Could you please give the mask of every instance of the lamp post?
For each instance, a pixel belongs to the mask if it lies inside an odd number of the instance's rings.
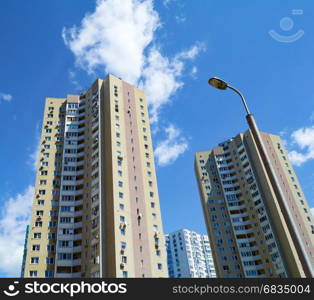
[[[246,119],[264,166],[274,192],[293,240],[296,242],[295,246],[305,274],[308,277],[314,277],[314,273],[312,265],[308,254],[302,242],[301,237],[297,234],[298,228],[290,214],[287,201],[286,201],[282,190],[280,185],[278,181],[274,170],[269,158],[254,117],[249,110],[247,103],[243,95],[238,90],[219,78],[213,77],[208,80],[209,85],[221,90],[225,90],[228,88],[232,90],[239,95],[241,99],[246,112]]]

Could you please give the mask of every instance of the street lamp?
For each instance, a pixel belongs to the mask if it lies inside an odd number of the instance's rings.
[[[263,142],[253,114],[250,113],[248,106],[244,97],[237,89],[231,86],[227,83],[221,79],[214,77],[208,80],[209,85],[221,90],[225,90],[228,88],[232,90],[239,95],[241,99],[246,112],[246,119],[264,166],[272,187],[277,199],[287,225],[291,234],[293,240],[296,241],[295,246],[298,253],[299,258],[301,262],[305,273],[307,277],[314,277],[314,273],[310,258],[302,242],[301,237],[297,234],[298,228],[290,214],[287,201],[285,199],[283,192],[279,183]]]

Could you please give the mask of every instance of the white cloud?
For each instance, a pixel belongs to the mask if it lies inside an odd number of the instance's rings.
[[[79,83],[76,78],[76,73],[73,71],[69,70],[68,73],[69,78],[70,82],[74,85],[75,89],[78,91],[82,89],[81,85]]]
[[[95,12],[84,17],[80,29],[75,26],[69,29],[63,29],[63,37],[66,44],[75,55],[77,64],[84,69],[91,73],[95,71],[98,67],[104,67],[106,73],[110,72],[116,74],[132,84],[136,83],[141,74],[142,68],[145,62],[144,49],[152,42],[154,33],[159,25],[159,19],[158,14],[154,11],[152,1],[148,0],[143,1],[137,0],[98,0]]]
[[[293,150],[289,152],[289,157],[291,161],[294,165],[299,166],[308,161],[312,159],[314,159],[314,126],[310,126],[312,127],[307,127],[301,128],[295,131],[291,134],[291,145],[296,145],[300,150],[301,151]]]
[[[174,1],[172,0],[163,0],[163,5],[167,7],[168,6],[170,2]]]
[[[153,44],[157,28],[161,26],[158,13],[154,9],[152,0],[98,0],[95,11],[85,16],[81,23],[80,27],[63,28],[62,35],[65,43],[75,56],[77,65],[91,74],[100,69],[107,73],[111,73],[122,78],[135,86],[139,85],[147,93],[151,110],[152,123],[158,121],[158,115],[162,106],[169,102],[174,93],[183,85],[182,78],[186,61],[195,59],[199,52],[205,49],[203,44],[197,42],[190,49],[178,53],[171,58],[162,55],[160,48]]]
[[[188,149],[188,144],[186,139],[182,135],[180,129],[176,128],[172,124],[164,130],[167,135],[166,139],[158,143],[156,148],[154,152],[159,166],[164,166],[168,165],[172,163],[182,154]]]
[[[161,106],[169,102],[169,98],[184,84],[182,82],[177,80],[177,77],[181,75],[183,68],[183,63],[179,59],[175,59],[170,61],[167,57],[163,56],[156,48],[152,48],[148,55],[148,62],[147,66],[143,71],[143,77],[145,78],[140,85],[146,93],[149,100],[150,105],[151,109],[151,122],[157,122],[158,118],[158,114]]]
[[[191,70],[190,74],[193,79],[197,79],[197,74],[198,70],[196,66],[193,66],[192,70]]]
[[[199,53],[205,49],[204,45],[198,42],[187,50],[180,52],[174,56],[174,58],[170,59],[162,55],[160,51],[155,47],[151,48],[148,54],[146,67],[143,70],[143,80],[140,85],[146,93],[149,100],[151,111],[151,122],[153,123],[158,121],[158,117],[161,107],[170,101],[170,99],[181,86],[185,85],[181,79],[185,66],[185,60],[193,60]]]
[[[34,187],[30,186],[22,193],[10,198],[5,201],[0,213],[0,272],[5,274],[9,277],[15,277],[20,275],[21,266],[23,254],[24,240],[26,228],[30,221],[32,202],[34,191]]]
[[[1,100],[8,102],[11,102],[12,98],[13,98],[11,94],[1,93],[0,91],[0,102],[1,104]]]
[[[205,50],[205,46],[203,43],[197,42],[189,49],[184,51],[183,51],[177,54],[175,58],[176,60],[187,59],[193,59],[198,55],[200,51],[204,51]]]
[[[175,16],[175,19],[178,24],[184,23],[186,21],[186,17],[182,16]]]

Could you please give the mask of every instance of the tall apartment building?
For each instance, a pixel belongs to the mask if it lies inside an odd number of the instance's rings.
[[[207,235],[202,235],[186,229],[182,229],[166,235],[166,242],[169,277],[196,278],[209,278],[216,277],[215,269],[208,237]]]
[[[47,98],[45,106],[31,222],[28,238],[28,246],[24,277],[168,277],[166,254],[159,203],[147,103],[144,92],[109,74],[105,79],[97,79],[89,90],[79,95],[69,95],[65,98]]]
[[[314,224],[309,207],[280,137],[272,134],[261,133],[262,139],[289,209],[288,213],[297,227],[297,231],[292,231],[288,225],[286,212],[281,209],[271,185],[255,143],[251,132],[248,131],[231,139],[208,151],[195,153],[195,169],[207,228],[210,239],[216,271],[218,277],[309,277],[303,264],[304,256],[297,251],[295,234],[301,237],[302,244],[310,261],[314,266]]]

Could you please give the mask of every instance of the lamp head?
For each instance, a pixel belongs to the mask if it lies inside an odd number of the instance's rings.
[[[228,88],[228,84],[224,81],[216,77],[213,77],[208,80],[209,85],[213,86],[215,88],[222,90],[224,90]]]

